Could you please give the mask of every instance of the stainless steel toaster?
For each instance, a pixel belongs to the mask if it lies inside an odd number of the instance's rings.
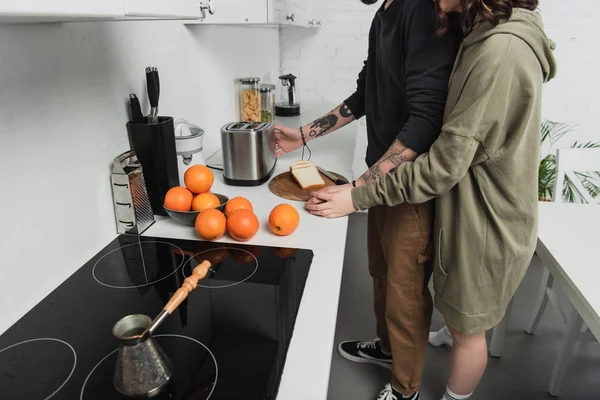
[[[275,168],[276,160],[274,153],[274,123],[246,122],[234,122],[225,125],[221,130],[221,138],[223,158],[224,179],[226,184],[237,186],[257,186],[269,180]]]

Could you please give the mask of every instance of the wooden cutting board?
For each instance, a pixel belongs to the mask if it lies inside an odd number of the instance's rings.
[[[269,190],[276,195],[283,198],[294,201],[308,201],[310,198],[310,192],[307,190],[303,190],[297,183],[290,172],[287,171],[278,175],[271,180],[269,184]],[[325,186],[335,186],[335,183],[321,173],[322,178],[325,182]],[[348,181],[345,177],[339,174],[332,172],[336,176],[344,180]]]

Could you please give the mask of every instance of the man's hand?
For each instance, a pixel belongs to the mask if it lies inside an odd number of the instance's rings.
[[[332,111],[309,124],[303,127],[304,139],[307,143],[312,140],[330,133],[342,127],[355,120],[350,109],[346,104],[342,103]],[[300,129],[295,129],[286,127],[279,125],[275,125],[274,153],[278,157],[284,154],[289,153],[301,148],[304,143],[302,139]]]
[[[280,125],[275,125],[274,140],[274,150],[276,157],[278,157],[284,154],[292,152],[299,149],[303,146],[301,135],[299,129],[290,128]]]
[[[352,199],[351,194],[353,187],[350,183],[345,185],[335,186],[328,187],[316,192],[311,193],[312,198],[306,203],[305,207],[311,214],[328,218],[337,218],[342,217],[357,211]]]

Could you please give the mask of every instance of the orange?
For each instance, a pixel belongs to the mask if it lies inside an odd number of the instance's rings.
[[[297,250],[292,248],[273,248],[272,250],[274,254],[283,259],[291,257],[295,254]]]
[[[227,248],[217,248],[198,254],[194,257],[197,262],[201,263],[206,260],[210,262],[213,265],[217,265],[223,262],[227,258],[228,254]]]
[[[236,197],[231,199],[226,203],[225,210],[225,215],[228,219],[232,213],[237,210],[241,209],[245,209],[253,211],[253,207],[250,201],[243,197]]]
[[[296,209],[292,206],[288,204],[280,204],[272,210],[269,216],[269,226],[276,235],[287,236],[295,231],[299,224],[299,215]]]
[[[240,241],[246,241],[251,239],[257,232],[259,228],[259,222],[257,217],[251,210],[241,209],[232,213],[227,221],[227,228],[233,239]]]
[[[197,194],[204,193],[210,190],[214,182],[214,175],[212,171],[207,167],[203,165],[194,165],[186,170],[184,174],[184,182],[186,187],[192,192]]]
[[[193,255],[194,253],[189,251],[183,250],[181,250],[177,248],[173,247],[173,252],[178,255],[185,256]]]
[[[240,264],[254,264],[259,257],[260,253],[260,247],[256,246],[243,246],[245,247],[234,248],[230,248],[229,252],[232,259],[236,262]]]
[[[220,205],[220,201],[218,197],[211,193],[205,192],[207,193],[202,193],[195,196],[192,202],[192,211],[200,211],[212,208],[216,208]]]
[[[206,240],[215,240],[220,238],[225,234],[227,222],[225,217],[222,212],[216,209],[208,209],[199,213],[195,222],[195,228],[200,237]]]
[[[164,202],[164,206],[169,209],[179,211],[190,211],[193,198],[193,194],[187,189],[184,187],[178,186],[172,188],[166,193]]]

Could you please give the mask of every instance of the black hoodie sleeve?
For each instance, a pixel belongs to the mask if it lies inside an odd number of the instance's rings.
[[[355,92],[348,98],[344,102],[348,107],[352,113],[355,119],[359,119],[365,115],[366,93],[366,89],[367,69],[368,61],[365,61],[362,69],[358,76],[357,83],[357,88]]]
[[[369,43],[367,59],[364,62],[363,67],[358,76],[357,83],[357,90],[348,98],[344,102],[349,108],[356,120],[362,118],[366,113],[366,88],[369,60],[372,59],[371,54],[373,50],[372,47],[373,36],[374,34],[373,23],[369,31]]]
[[[458,43],[455,32],[449,33],[442,37],[438,37],[434,34],[438,26],[437,16],[430,1],[409,1],[400,25],[404,30],[405,64],[406,100],[408,115],[408,120],[398,134],[397,139],[410,148],[420,154],[427,151],[440,134],[448,88],[448,82],[453,66]]]

